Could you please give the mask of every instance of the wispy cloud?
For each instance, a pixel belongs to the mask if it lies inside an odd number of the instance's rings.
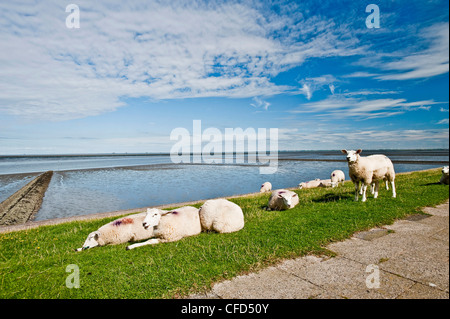
[[[271,78],[314,57],[347,56],[362,52],[357,39],[345,35],[332,20],[316,17],[302,18],[301,12],[276,13],[264,7],[235,2],[182,2],[175,4],[152,1],[134,2],[95,2],[80,0],[81,29],[67,29],[65,25],[66,14],[64,4],[58,1],[37,2],[34,6],[23,6],[15,2],[1,2],[0,7],[0,20],[2,49],[0,53],[0,111],[31,118],[45,118],[60,120],[90,116],[112,111],[124,105],[123,97],[148,97],[152,99],[167,99],[209,97],[237,97],[271,96],[295,89],[285,85],[276,85]]]
[[[262,109],[267,110],[270,105],[270,103],[266,101],[265,101],[258,97],[254,97],[252,100],[255,102],[250,105],[253,106],[257,108],[264,108]]]
[[[429,110],[432,105],[443,103],[430,100],[426,100],[410,102],[402,98],[394,99],[390,98],[378,99],[367,99],[360,97],[349,97],[340,94],[331,96],[323,100],[316,102],[311,102],[302,104],[297,109],[289,111],[291,113],[316,113],[315,117],[325,117],[337,119],[352,118],[357,118],[361,120],[389,117],[402,114],[408,111],[419,110]]]

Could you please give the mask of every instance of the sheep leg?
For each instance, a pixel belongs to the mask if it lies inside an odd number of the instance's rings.
[[[360,189],[359,184],[361,183],[357,182],[356,182],[354,183],[355,187],[355,201],[358,201],[359,187]],[[361,189],[362,191],[362,186]]]
[[[395,183],[394,181],[391,181],[392,193],[392,197],[395,198],[396,198],[396,194]]]
[[[386,190],[389,190],[389,184],[387,178],[385,181]]]
[[[374,195],[375,193],[375,191],[376,183],[372,183],[371,186],[371,194]]]
[[[374,192],[373,195],[374,193],[374,198],[377,198],[378,197],[379,185],[379,181],[377,181],[373,184],[375,189],[374,188]]]
[[[365,202],[367,200],[366,195],[367,186],[371,184],[366,184],[364,183],[362,188],[363,190],[362,198],[362,202]]]
[[[130,250],[139,247],[149,245],[157,244],[161,242],[161,240],[159,239],[151,239],[144,242],[130,245],[125,249]]]
[[[359,191],[359,195],[362,195],[363,193],[363,184],[360,180],[359,184],[360,186]]]

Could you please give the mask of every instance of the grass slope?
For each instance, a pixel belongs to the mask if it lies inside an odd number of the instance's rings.
[[[440,177],[440,169],[401,175],[397,177],[397,199],[391,199],[391,192],[382,188],[378,199],[369,198],[366,203],[353,201],[353,185],[349,182],[335,189],[316,189],[297,191],[300,197],[300,204],[293,209],[281,212],[270,212],[263,209],[269,198],[268,194],[233,199],[244,211],[246,224],[243,230],[230,234],[205,233],[176,242],[144,247],[129,251],[125,250],[126,245],[107,246],[76,253],[73,248],[80,247],[88,234],[112,219],[68,223],[12,233],[0,234],[0,298],[173,298],[210,288],[214,282],[231,278],[239,274],[260,269],[283,259],[313,253],[328,253],[323,247],[330,242],[342,240],[351,236],[354,232],[392,223],[396,219],[420,212],[420,207],[439,204],[449,198],[449,186],[435,183]],[[78,265],[80,272],[80,288],[66,288],[66,278],[70,275],[65,268],[72,264]]]

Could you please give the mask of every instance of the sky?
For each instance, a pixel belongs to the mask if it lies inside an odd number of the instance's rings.
[[[279,150],[402,149],[449,148],[449,6],[448,1],[185,1],[92,1],[90,0],[0,1],[0,155],[25,154],[130,153],[169,152],[176,141],[170,139],[171,131],[182,127],[193,133],[193,120],[201,120],[202,129],[215,128],[222,132],[227,128],[277,128]],[[366,22],[375,22],[365,8],[374,3],[379,7],[379,28],[369,28]],[[66,21],[73,22],[73,11],[65,9],[72,2],[79,7],[79,28],[68,28]]]

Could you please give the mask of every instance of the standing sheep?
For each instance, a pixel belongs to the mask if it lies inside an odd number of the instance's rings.
[[[297,194],[295,192],[283,189],[279,189],[281,190],[276,190],[272,192],[271,196],[268,203],[268,209],[271,210],[284,210],[289,209],[294,207],[299,203],[299,199]]]
[[[144,212],[120,218],[102,226],[96,231],[90,233],[82,247],[75,250],[80,251],[98,246],[102,246],[110,244],[120,244],[132,241],[138,241],[150,238],[153,236],[153,228],[145,229],[142,225],[147,214],[148,213]],[[148,209],[147,212],[151,210],[152,209]]]
[[[371,185],[373,181],[375,183],[374,198],[378,198],[378,193],[379,181],[385,179],[391,183],[393,195],[392,195],[394,199],[396,197],[395,182],[395,173],[393,165],[390,159],[384,155],[373,155],[365,157],[361,157],[360,154],[363,150],[359,149],[357,151],[351,150],[350,151],[342,150],[342,153],[346,154],[349,168],[349,175],[355,186],[355,201],[358,201],[358,186],[360,181],[362,184],[362,201],[366,202],[366,194],[367,186]]]
[[[440,183],[448,185],[449,183],[449,166],[444,166],[442,169],[442,175],[440,181]]]
[[[272,184],[270,182],[266,182],[262,184],[260,190],[261,193],[268,192],[270,192],[272,189]]]
[[[244,227],[244,216],[241,208],[236,204],[225,199],[215,199],[213,200],[208,200],[199,208],[199,216],[202,229],[208,231],[212,230],[221,233],[229,233],[238,231]]]
[[[341,170],[335,170],[331,173],[330,177],[332,185],[332,187],[338,186],[341,181],[343,185],[345,181],[345,175],[343,171]]]
[[[147,213],[141,227],[147,229],[153,229],[153,237],[157,237],[144,242],[131,245],[127,247],[127,250],[142,246],[168,242],[174,242],[186,237],[197,235],[201,232],[201,227],[198,210],[197,208],[190,206],[186,206],[168,212],[165,214],[160,210],[152,210]]]

